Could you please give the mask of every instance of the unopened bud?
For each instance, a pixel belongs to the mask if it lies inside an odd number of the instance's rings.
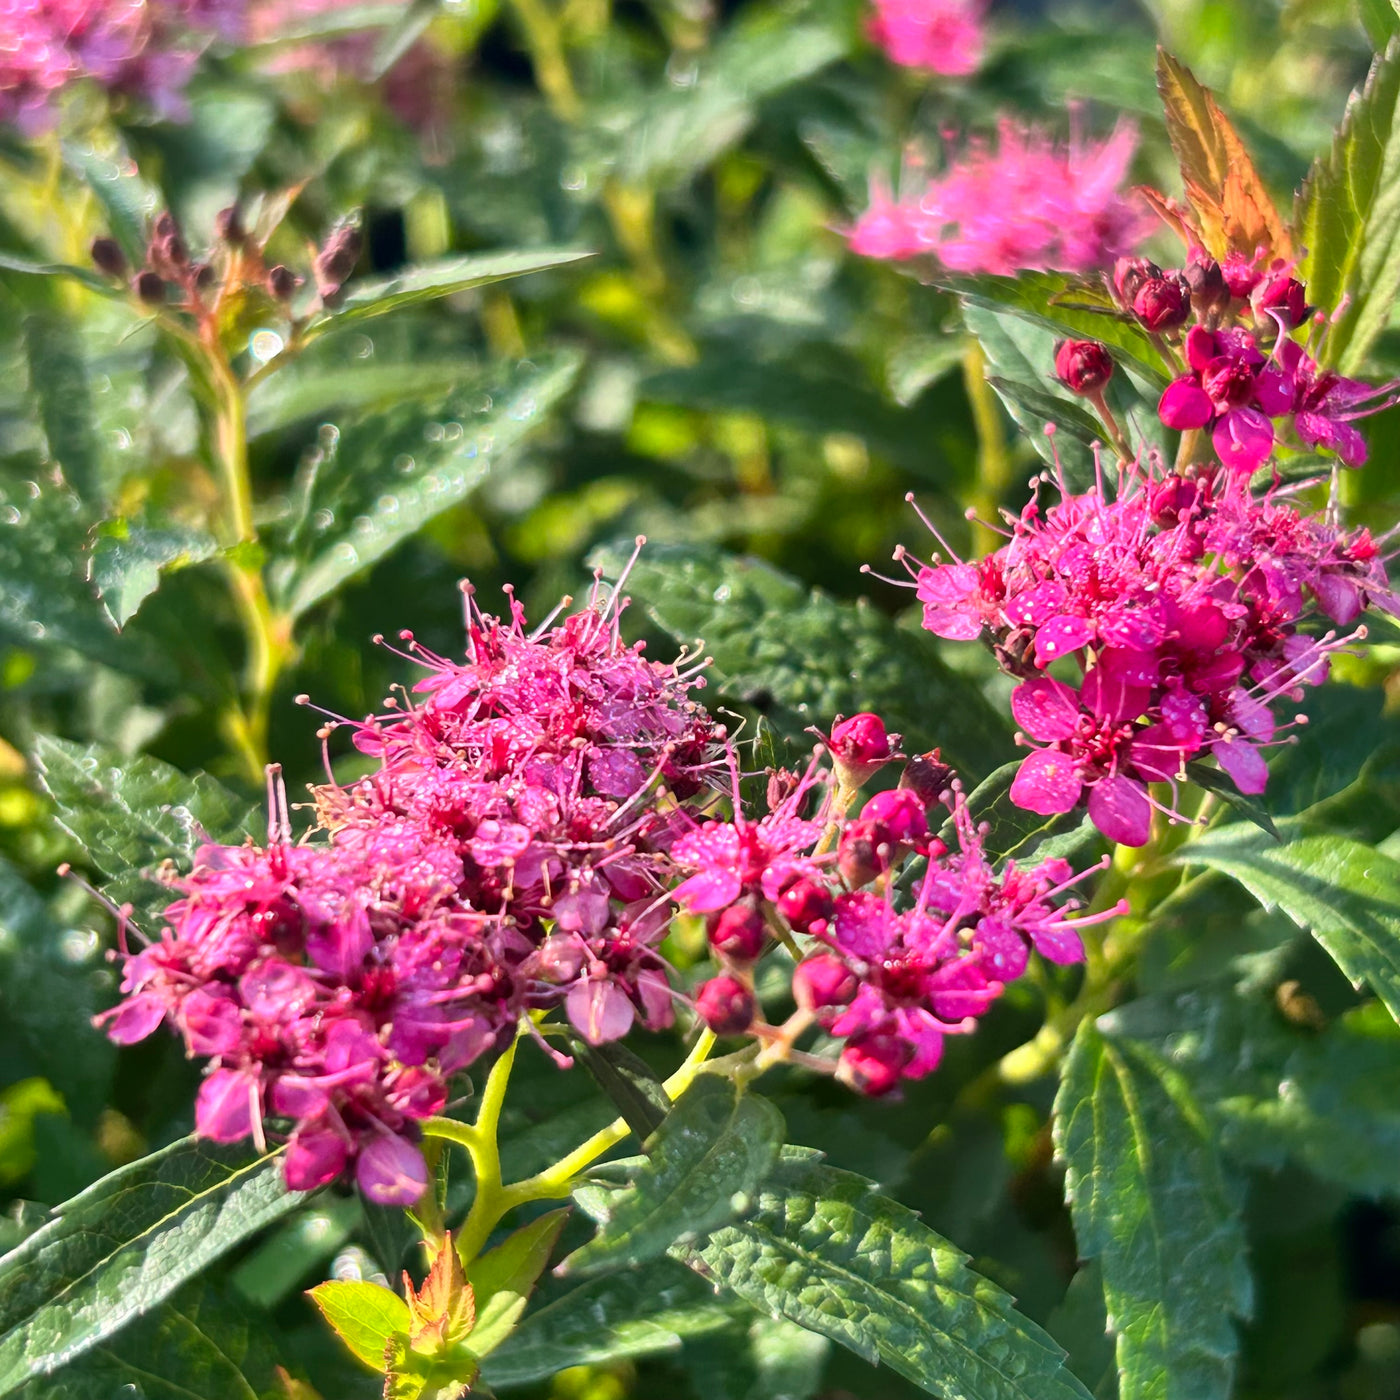
[[[163,303],[165,299],[165,283],[157,273],[149,270],[143,270],[136,275],[132,282],[132,290],[139,300],[145,303],[154,305]]]
[[[858,889],[870,883],[886,869],[885,854],[879,847],[884,833],[879,825],[872,821],[859,820],[848,824],[840,837],[837,862],[838,870],[849,889]]]
[[[889,734],[881,718],[874,713],[864,712],[845,719],[838,718],[831,731],[829,746],[838,778],[842,785],[851,789],[858,788],[895,754],[900,736]]]
[[[728,907],[710,919],[709,938],[713,947],[726,957],[739,962],[752,962],[761,954],[766,938],[766,928],[761,913],[752,904],[740,903]]]
[[[201,290],[207,290],[213,283],[215,279],[214,267],[208,263],[201,263],[193,266],[191,270],[195,286]]]
[[[1203,316],[1226,307],[1230,298],[1230,291],[1219,263],[1200,249],[1193,249],[1183,270],[1183,275],[1191,293],[1193,310],[1199,315]]]
[[[1121,257],[1115,264],[1112,276],[1112,284],[1118,301],[1125,309],[1130,308],[1140,286],[1150,278],[1160,278],[1162,274],[1158,266],[1147,259],[1138,257]]]
[[[1256,315],[1279,318],[1288,329],[1296,328],[1306,319],[1311,309],[1306,303],[1306,291],[1304,285],[1295,278],[1281,272],[1265,276],[1256,286],[1249,297]]]
[[[101,271],[111,276],[118,277],[125,275],[128,266],[126,257],[120,245],[115,239],[108,237],[99,237],[93,240],[90,251],[93,264]]]
[[[239,209],[234,205],[218,211],[215,220],[215,228],[217,236],[226,243],[233,246],[241,245],[248,237]]]
[[[908,760],[898,786],[913,792],[922,803],[926,811],[936,805],[950,788],[956,771],[942,760],[940,750],[936,748],[928,753],[916,756]]]
[[[804,933],[818,932],[817,926],[830,920],[834,906],[832,896],[823,884],[813,879],[802,877],[792,883],[778,898],[776,906],[781,916],[794,931]]]
[[[924,805],[915,793],[908,789],[898,788],[878,793],[867,802],[861,812],[861,820],[876,823],[886,842],[905,845],[919,840],[928,834],[928,824]]]
[[[793,994],[798,1006],[809,1012],[819,1011],[830,1007],[847,1005],[853,1000],[858,989],[858,982],[853,972],[838,958],[831,954],[821,953],[803,960],[794,970],[792,982]]]
[[[183,267],[189,263],[189,253],[185,244],[178,234],[174,233],[162,238],[160,245],[160,255],[173,266],[179,268]]]
[[[1191,308],[1191,293],[1185,280],[1179,273],[1171,273],[1159,277],[1143,280],[1133,298],[1131,311],[1148,332],[1156,333],[1174,330],[1182,325],[1189,319]]]
[[[356,226],[346,224],[332,233],[315,259],[315,272],[324,297],[328,290],[337,291],[353,272],[362,248],[362,235]]]
[[[755,1003],[752,992],[734,977],[720,976],[709,980],[700,988],[696,998],[696,1012],[709,1028],[718,1035],[738,1035],[749,1029],[754,1019]]]
[[[909,1046],[892,1036],[876,1034],[850,1040],[840,1055],[837,1073],[838,1078],[860,1093],[874,1097],[888,1093],[898,1085],[902,1072],[910,1057]]]
[[[153,234],[155,239],[159,240],[178,235],[178,227],[174,218],[168,211],[162,211],[157,217],[153,226]]]
[[[1108,384],[1113,371],[1113,361],[1107,348],[1099,342],[1091,340],[1065,340],[1058,343],[1055,350],[1055,373],[1060,382],[1077,395],[1096,395]]]
[[[266,281],[267,288],[271,295],[281,301],[290,300],[300,280],[289,268],[279,264],[268,270]]]

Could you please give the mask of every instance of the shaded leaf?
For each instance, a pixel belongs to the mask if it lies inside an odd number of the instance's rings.
[[[159,587],[162,574],[208,560],[218,552],[217,542],[205,531],[174,526],[150,527],[115,518],[99,526],[90,553],[90,580],[118,628],[124,627],[144,602]]]
[[[124,289],[116,286],[110,279],[101,276],[91,269],[60,263],[39,262],[14,253],[0,252],[0,271],[8,271],[34,276],[67,278],[81,283],[90,289],[112,298],[125,299],[126,293]]]
[[[757,1317],[745,1327],[710,1335],[685,1348],[684,1360],[697,1394],[713,1400],[810,1400],[821,1388],[823,1373],[831,1347],[829,1339],[780,1318]]]
[[[597,1083],[638,1138],[645,1139],[658,1128],[672,1110],[672,1103],[660,1079],[647,1063],[620,1042],[605,1042],[594,1047],[580,1036],[571,1034],[570,1041],[573,1053]]]
[[[24,319],[24,340],[30,387],[47,441],[50,457],[59,464],[68,483],[87,501],[95,502],[99,493],[102,451],[86,366],[74,326],[55,310],[35,311]]]
[[[1080,1256],[1099,1262],[1110,1323],[1116,1333],[1120,1390],[1123,1400],[1227,1397],[1239,1344],[1230,1318],[1249,1316],[1252,1284],[1244,1261],[1245,1239],[1237,1202],[1227,1186],[1207,1127],[1182,1078],[1144,1047],[1132,1041],[1108,1038],[1085,1020],[1065,1063],[1055,1110],[1056,1147],[1067,1166],[1066,1185]]]
[[[1307,837],[1277,845],[1261,832],[1233,825],[1212,832],[1188,844],[1176,857],[1180,864],[1202,864],[1227,874],[1249,890],[1266,908],[1277,907],[1312,934],[1357,987],[1367,983],[1400,1021],[1400,863],[1363,843],[1339,836]]]
[[[703,1075],[675,1106],[645,1145],[648,1157],[623,1190],[607,1194],[603,1221],[595,1238],[576,1251],[561,1266],[571,1273],[588,1273],[622,1265],[633,1266],[662,1254],[673,1242],[709,1232],[741,1213],[776,1161],[784,1132],[782,1116],[771,1103],[755,1094],[740,1092],[731,1080]]]
[[[55,1218],[0,1260],[0,1395],[10,1394],[30,1378],[51,1373],[148,1312],[246,1238],[297,1207],[303,1198],[284,1186],[279,1153],[249,1162],[246,1147],[226,1148],[191,1137],[114,1172],[63,1205]]]
[[[1191,782],[1209,792],[1216,794],[1223,802],[1276,840],[1282,839],[1269,811],[1258,797],[1242,794],[1229,777],[1220,770],[1199,761],[1192,761],[1186,765],[1185,773]]]
[[[1288,258],[1291,254],[1290,236],[1243,142],[1209,90],[1203,87],[1185,66],[1165,51],[1158,49],[1157,84],[1164,106],[1168,133],[1179,162],[1187,198],[1196,215],[1207,250],[1218,259],[1233,251],[1252,259],[1259,247],[1266,249],[1268,257]]]
[[[1329,151],[1318,156],[1299,195],[1294,215],[1296,238],[1304,251],[1298,275],[1306,280],[1310,300],[1328,314],[1347,306],[1328,327],[1317,352],[1321,363],[1350,375],[1359,372],[1371,347],[1388,322],[1400,287],[1400,38],[1393,38],[1373,63],[1363,86],[1352,94]]]
[[[514,1329],[531,1296],[569,1214],[568,1209],[550,1211],[517,1230],[492,1249],[481,1255],[468,1266],[467,1277],[475,1296],[478,1319],[469,1339],[472,1351],[478,1356],[485,1356],[502,1344]]]
[[[129,152],[108,132],[103,135],[107,147],[100,151],[90,141],[65,141],[62,148],[65,163],[88,187],[105,213],[109,232],[121,246],[130,264],[137,268],[144,266],[149,229],[159,206],[159,198],[155,189],[141,177]]]
[[[911,1210],[877,1193],[869,1180],[825,1166],[809,1149],[787,1148],[760,1193],[756,1209],[746,1219],[720,1229],[697,1246],[675,1245],[671,1253],[762,1311],[831,1338],[871,1363],[881,1362],[934,1395],[971,1400],[1052,1400],[1088,1394],[1063,1365],[1063,1353],[1040,1328],[1014,1311],[1009,1296],[967,1267],[965,1255],[925,1226]]]

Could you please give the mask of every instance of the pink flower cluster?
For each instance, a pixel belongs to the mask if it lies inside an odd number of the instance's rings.
[[[966,76],[975,72],[981,64],[985,45],[984,24],[985,0],[875,0],[875,14],[869,25],[871,35],[897,65],[931,71],[946,76]]]
[[[671,918],[672,844],[690,822],[677,802],[698,795],[716,728],[689,695],[697,674],[650,661],[619,638],[617,611],[601,605],[596,588],[591,606],[531,633],[513,597],[508,622],[483,614],[469,600],[467,660],[455,664],[404,638],[429,673],[410,694],[353,728],[356,748],[379,761],[375,773],[345,788],[332,782],[314,791],[325,843],[292,845],[284,807],[267,846],[203,846],[192,871],[178,878],[162,937],[124,960],[123,1001],[103,1018],[118,1043],[139,1041],[165,1021],[181,1034],[190,1054],[211,1060],[196,1104],[197,1131],[219,1142],[262,1136],[264,1115],[294,1121],[284,1165],[289,1186],[306,1190],[333,1179],[351,1164],[366,1196],[384,1203],[411,1204],[428,1180],[414,1124],[444,1109],[450,1076],[509,1041],[526,1012],[558,1007],[590,1043],[617,1039],[636,1022],[662,1028],[672,1019],[672,991],[656,947]]]
[[[1307,320],[1306,290],[1288,263],[1275,262],[1264,268],[1237,255],[1221,264],[1194,249],[1184,269],[1166,271],[1141,258],[1124,258],[1114,267],[1113,286],[1119,304],[1150,332],[1179,345],[1183,369],[1162,394],[1158,409],[1162,422],[1171,429],[1208,431],[1217,456],[1230,470],[1249,474],[1259,469],[1273,452],[1283,426],[1291,425],[1297,443],[1334,451],[1346,467],[1363,465],[1368,450],[1353,421],[1396,403],[1397,384],[1374,386],[1322,369],[1290,334]]]
[[[950,272],[1010,275],[1022,270],[1056,270],[1079,274],[1104,269],[1135,248],[1149,231],[1147,213],[1121,192],[1138,138],[1133,127],[1123,124],[1102,144],[1072,136],[1067,148],[1059,149],[1046,134],[1003,120],[997,145],[976,141],[915,197],[897,199],[877,186],[872,191],[872,203],[848,236],[852,250],[879,259],[905,260],[928,256]]]
[[[82,78],[92,79],[113,92],[137,96],[167,116],[183,113],[182,91],[202,47],[215,35],[232,38],[241,34],[245,0],[0,0],[0,121],[14,122],[26,131],[42,130],[53,121],[53,102],[62,88]]]
[[[969,1032],[1010,981],[1024,973],[1032,948],[1059,964],[1082,960],[1082,945],[1063,895],[1078,879],[1064,860],[1051,859],[1029,869],[992,867],[953,775],[934,752],[908,761],[899,787],[872,796],[853,818],[839,809],[837,795],[855,796],[851,785],[896,755],[877,717],[866,714],[837,725],[830,739],[836,777],[814,764],[800,780],[780,773],[770,785],[770,811],[756,822],[743,816],[736,795],[734,820],[708,822],[676,842],[671,853],[678,867],[694,872],[674,892],[690,911],[708,915],[710,944],[726,970],[699,989],[696,1008],[717,1033],[753,1035],[794,1059],[790,1045],[814,1022],[842,1043],[836,1075],[865,1094],[881,1094],[937,1068],[946,1035]],[[775,937],[803,951],[791,977],[797,1012],[783,1027],[770,1026],[758,1017],[750,969]],[[899,870],[915,856],[927,863],[906,908],[896,895]],[[934,832],[950,816],[955,847],[949,848]]]
[[[1212,757],[1242,794],[1259,794],[1268,780],[1263,750],[1277,735],[1272,704],[1326,678],[1329,653],[1349,640],[1308,629],[1319,614],[1340,628],[1349,626],[1370,604],[1400,614],[1376,543],[1366,530],[1344,531],[1330,514],[1306,514],[1278,484],[1255,497],[1243,475],[1204,466],[1179,474],[1125,461],[1112,494],[1103,482],[1077,496],[1060,483],[1060,501],[1045,510],[1036,496],[1013,521],[1008,544],[978,563],[947,562],[909,568],[923,608],[925,628],[941,637],[989,642],[1007,672],[1021,679],[1010,701],[1024,743],[1033,750],[1021,765],[1009,795],[1020,807],[1043,814],[1064,813],[1085,802],[1092,821],[1112,840],[1137,847],[1148,839],[1154,805],[1148,784],[1179,781],[1189,760]],[[1044,673],[1061,662],[1063,679]]]

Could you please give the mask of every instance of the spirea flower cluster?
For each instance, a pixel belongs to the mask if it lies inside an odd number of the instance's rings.
[[[1022,742],[1031,747],[1009,794],[1022,808],[1049,815],[1085,804],[1095,825],[1116,842],[1138,847],[1148,840],[1154,803],[1147,785],[1184,779],[1186,763],[1211,756],[1242,794],[1260,794],[1268,777],[1263,751],[1278,734],[1277,705],[1327,677],[1329,653],[1349,640],[1318,624],[1348,628],[1368,605],[1398,612],[1377,543],[1365,529],[1345,531],[1330,512],[1308,513],[1277,483],[1254,495],[1246,476],[1211,464],[1171,473],[1146,462],[1122,462],[1113,490],[1102,480],[1080,495],[1059,484],[1060,499],[1046,508],[1037,493],[1010,525],[1009,543],[984,560],[915,566],[904,556],[923,606],[923,626],[942,638],[986,641],[1018,684],[1010,699]],[[1060,677],[1045,673],[1060,662]]]
[[[1070,922],[1076,903],[1063,897],[1079,878],[1066,861],[1052,858],[1030,868],[994,867],[952,772],[934,752],[907,760],[899,787],[875,794],[853,816],[845,809],[860,782],[885,761],[901,761],[877,716],[863,713],[835,726],[830,739],[835,775],[814,764],[802,778],[778,773],[770,784],[768,813],[757,821],[741,815],[736,792],[734,820],[708,822],[676,842],[671,855],[690,875],[675,892],[685,908],[708,916],[710,944],[726,970],[699,989],[696,1008],[716,1032],[756,1036],[770,1054],[830,1069],[830,1062],[792,1053],[792,1043],[815,1023],[841,1045],[835,1073],[864,1094],[883,1094],[932,1072],[940,1062],[945,1036],[970,1032],[1008,983],[1024,973],[1032,950],[1059,964],[1083,959],[1078,929],[1121,910]],[[776,937],[800,954],[791,976],[796,1013],[780,1027],[762,1020],[753,992],[751,967]],[[924,863],[910,896],[900,894],[901,872],[915,858]],[[937,833],[948,829],[951,846]]]
[[[915,194],[896,198],[878,186],[873,189],[871,204],[850,234],[850,246],[856,253],[880,259],[905,260],[928,257],[953,273],[1012,275],[1024,269],[1085,273],[1105,269],[1135,249],[1150,229],[1147,212],[1121,189],[1136,146],[1136,129],[1123,123],[1101,144],[1076,135],[1061,149],[1045,133],[1004,120],[996,143],[973,141],[940,175]]]
[[[0,0],[0,121],[14,122],[29,133],[49,127],[54,117],[54,102],[61,90],[79,79],[92,79],[114,93],[136,97],[167,116],[184,114],[183,90],[202,48],[214,37],[233,39],[241,36],[247,0]]]
[[[690,696],[697,674],[650,661],[619,638],[616,610],[603,607],[595,592],[591,606],[531,633],[513,598],[508,621],[469,608],[467,660],[455,664],[404,638],[428,676],[383,713],[352,726],[355,747],[378,760],[375,773],[347,787],[331,782],[313,794],[324,841],[293,845],[284,815],[265,846],[204,846],[176,886],[161,937],[124,961],[123,1002],[108,1015],[112,1039],[134,1043],[167,1023],[182,1036],[191,1055],[211,1060],[196,1105],[197,1130],[214,1141],[261,1138],[267,1115],[294,1122],[284,1163],[288,1185],[305,1190],[337,1177],[350,1163],[371,1200],[408,1205],[428,1180],[413,1124],[444,1109],[452,1075],[508,1042],[525,1014],[557,1007],[589,1042],[616,1040],[636,1022],[656,1029],[672,1020],[672,991],[656,948],[670,921],[671,846],[687,825],[677,804],[697,794],[717,729]]]
[[[894,63],[947,76],[968,76],[981,66],[985,47],[985,0],[875,0],[875,13],[870,22],[870,33]]]

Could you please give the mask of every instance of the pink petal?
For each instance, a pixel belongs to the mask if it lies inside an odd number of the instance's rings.
[[[416,1145],[391,1133],[379,1133],[359,1154],[356,1169],[356,1179],[365,1196],[374,1203],[389,1206],[412,1206],[421,1197],[428,1184],[427,1168],[421,1152]]]
[[[1217,335],[1205,327],[1197,325],[1188,330],[1185,342],[1186,359],[1191,369],[1199,373],[1204,370],[1208,363],[1221,353],[1222,347]]]
[[[253,1130],[253,1107],[257,1082],[247,1073],[225,1069],[215,1069],[203,1080],[196,1098],[196,1130],[199,1135],[216,1142],[231,1143],[248,1136]]]
[[[1006,616],[1013,624],[1037,626],[1057,613],[1063,605],[1067,595],[1064,585],[1054,580],[1045,580],[1021,593],[1005,607]]]
[[[1198,429],[1205,426],[1213,416],[1214,408],[1209,398],[1193,377],[1184,376],[1172,382],[1164,392],[1159,402],[1158,411],[1159,417],[1166,426],[1178,430]]]
[[[1273,427],[1268,418],[1259,410],[1246,407],[1232,408],[1219,419],[1212,432],[1212,441],[1218,456],[1228,469],[1245,474],[1251,474],[1261,466],[1273,449],[1274,439]]]
[[[1294,384],[1292,378],[1280,370],[1267,366],[1257,372],[1254,379],[1254,400],[1258,407],[1271,418],[1283,416],[1291,410],[1294,397]]]
[[[1044,815],[1053,815],[1069,811],[1077,804],[1082,788],[1082,781],[1077,766],[1070,757],[1056,750],[1040,750],[1031,754],[1022,762],[1009,793],[1012,802],[1021,808]]]
[[[1368,455],[1366,444],[1360,433],[1351,425],[1318,412],[1302,411],[1295,416],[1295,426],[1301,439],[1311,445],[1320,445],[1336,452],[1347,466],[1354,467],[1363,465]]]
[[[1016,687],[1011,696],[1011,709],[1017,724],[1036,740],[1043,742],[1069,739],[1076,731],[1080,715],[1079,695],[1069,686],[1050,677],[1037,677],[1026,681]]]
[[[1151,809],[1144,788],[1138,783],[1121,775],[1103,778],[1091,788],[1088,801],[1088,810],[1091,820],[1105,836],[1119,844],[1134,847],[1144,846],[1149,838],[1151,822]]]
[[[165,1004],[156,993],[143,993],[122,1004],[107,1026],[107,1033],[110,1039],[118,1044],[125,1045],[136,1043],[151,1034],[161,1023],[165,1014]]]
[[[977,568],[967,564],[947,564],[920,571],[917,582],[916,597],[924,604],[923,627],[936,635],[952,640],[973,640],[981,635],[982,624],[978,603],[980,596],[980,585]]]
[[[1043,668],[1059,658],[1073,653],[1091,641],[1095,633],[1094,626],[1088,619],[1070,615],[1061,615],[1051,619],[1038,629],[1035,641],[1036,665]]]
[[[1146,707],[1150,693],[1147,687],[1128,684],[1119,676],[1097,665],[1087,675],[1081,688],[1082,701],[1096,716],[1114,723],[1122,723],[1136,718]]]
[[[565,1006],[568,1019],[590,1044],[597,1045],[622,1038],[632,1026],[635,1013],[632,1003],[623,990],[612,981],[587,978],[574,984],[567,996]]]
[[[1252,743],[1238,738],[1217,740],[1210,747],[1221,768],[1231,779],[1240,792],[1246,795],[1257,795],[1265,791],[1268,775],[1267,764],[1257,748]]]
[[[738,898],[742,890],[742,882],[737,873],[729,870],[702,871],[684,881],[674,892],[675,898],[692,913],[708,913],[728,906]]]

